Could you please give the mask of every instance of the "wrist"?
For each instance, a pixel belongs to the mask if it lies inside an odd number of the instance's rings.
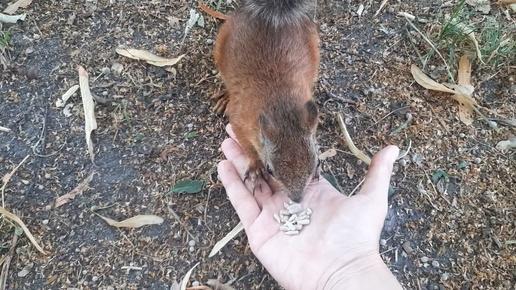
[[[326,283],[322,289],[326,290],[347,289],[361,289],[365,290],[370,289],[402,289],[402,287],[377,253],[360,257],[360,259],[355,260],[340,268],[330,275]]]

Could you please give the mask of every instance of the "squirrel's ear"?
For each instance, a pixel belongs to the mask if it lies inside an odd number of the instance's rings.
[[[317,125],[318,121],[318,110],[315,101],[311,100],[305,104],[305,105],[307,112],[307,120],[309,129],[311,129]]]

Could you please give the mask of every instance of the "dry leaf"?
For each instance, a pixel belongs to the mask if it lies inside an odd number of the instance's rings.
[[[476,10],[481,12],[485,14],[487,14],[489,13],[491,9],[489,0],[466,0],[466,3],[471,6],[475,8]]]
[[[509,4],[516,4],[516,0],[499,0],[500,3]]]
[[[512,149],[516,148],[516,137],[512,136],[508,139],[510,140],[501,141],[496,145],[496,149],[502,151],[509,150],[507,149]]]
[[[97,214],[100,217],[106,221],[109,225],[117,227],[138,228],[145,225],[160,224],[164,221],[161,217],[154,215],[138,215],[136,216],[119,222],[114,220]]]
[[[155,55],[150,52],[146,50],[142,50],[127,48],[116,48],[116,52],[121,55],[129,58],[139,60],[143,60],[152,65],[160,67],[173,66],[182,59],[185,55],[181,55],[175,58],[169,59],[165,58]]]
[[[178,282],[174,280],[172,284],[170,289],[168,290],[180,290],[180,286],[179,283],[176,283]]]
[[[0,22],[7,23],[15,23],[19,20],[20,20],[24,21],[27,15],[26,14],[16,15],[8,15],[1,13],[0,14]]]
[[[186,285],[187,285],[190,278],[191,274],[196,267],[201,263],[199,262],[193,266],[185,275],[181,283],[181,285],[180,289],[182,290],[186,290]]]
[[[0,207],[0,214],[4,215],[7,218],[17,223],[23,230],[25,234],[40,253],[47,255],[44,251],[39,245],[29,230],[21,219],[16,215],[6,210],[1,206]]]
[[[218,290],[234,290],[234,288],[227,284],[222,283],[216,279],[209,279],[207,282],[208,285],[213,287]]]
[[[56,107],[64,107],[68,99],[79,89],[79,85],[74,85],[68,90],[67,91],[61,98],[56,101]]]
[[[88,186],[92,179],[94,175],[93,171],[90,175],[79,184],[73,190],[66,194],[62,196],[57,198],[55,202],[55,208],[59,207],[67,203],[75,198],[75,196],[80,195],[87,189],[89,188]]]
[[[324,160],[331,157],[335,156],[337,153],[338,152],[334,149],[333,148],[329,149],[319,155],[319,160]]]
[[[209,257],[212,257],[217,253],[232,239],[240,232],[244,229],[242,222],[239,222],[232,231],[231,231],[222,239],[216,243],[209,255]]]
[[[415,65],[411,65],[411,71],[413,76],[417,83],[426,88],[432,90],[444,92],[452,94],[451,97],[455,100],[459,102],[459,118],[464,124],[469,125],[473,122],[474,118],[475,106],[479,104],[470,96],[474,92],[474,87],[470,85],[471,65],[467,57],[463,56],[459,63],[459,85],[448,85],[448,87],[434,81],[425,74]]]
[[[186,290],[213,290],[213,289],[207,286],[201,285],[199,286],[195,286],[187,287]],[[221,289],[216,289],[219,290]]]
[[[19,7],[24,8],[28,7],[28,5],[30,5],[32,1],[33,0],[18,0],[7,7],[3,12],[8,14],[12,14],[16,12]]]
[[[88,74],[82,66],[78,66],[79,79],[79,83],[81,90],[81,95],[83,103],[84,112],[85,118],[85,128],[86,140],[91,161],[94,162],[94,157],[93,144],[91,138],[91,132],[97,128],[97,123],[95,118],[93,97],[92,96],[89,87],[88,78]]]
[[[457,93],[451,89],[448,88],[441,84],[436,82],[430,78],[420,70],[415,64],[411,65],[411,72],[416,82],[422,86],[427,89],[444,92],[454,94]]]

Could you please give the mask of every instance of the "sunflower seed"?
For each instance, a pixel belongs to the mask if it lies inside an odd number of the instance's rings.
[[[281,222],[280,218],[278,214],[274,214],[274,218],[280,225],[281,223]]]
[[[281,209],[283,210],[280,210],[280,214],[283,215],[290,215],[289,211],[285,209]]]
[[[286,208],[287,209],[289,205],[288,203],[284,202],[284,208]]]
[[[302,220],[298,220],[297,223],[299,225],[306,225],[310,224],[310,220],[306,219]]]
[[[299,231],[295,230],[291,230],[293,231],[289,231],[285,232],[285,234],[290,235],[295,235],[299,234]]]
[[[308,216],[305,214],[304,213],[300,214],[298,217],[297,215],[296,221],[301,220],[308,219]]]
[[[289,231],[290,231],[290,228],[286,225],[282,225],[281,227],[280,225],[280,230],[282,231],[286,231],[284,232]]]
[[[291,223],[287,221],[285,224],[285,226],[286,226],[292,231],[296,229],[294,225]]]
[[[301,230],[303,226],[299,224],[296,224],[295,226],[296,230],[300,231]]]
[[[291,214],[296,214],[300,212],[301,210],[302,212],[302,206],[299,204],[293,204],[288,207],[288,212]]]
[[[288,219],[288,217],[284,215],[283,216],[282,214],[280,219],[282,223],[286,222]]]
[[[304,211],[307,215],[311,215],[312,214],[312,210],[310,208],[306,208],[308,209],[304,209],[306,210]]]
[[[297,218],[297,215],[295,214],[294,214],[288,218],[289,223],[290,222],[294,222]]]

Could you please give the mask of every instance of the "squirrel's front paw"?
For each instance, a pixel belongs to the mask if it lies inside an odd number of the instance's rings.
[[[252,161],[251,161],[247,170],[245,173],[244,178],[244,183],[246,183],[246,181],[250,181],[251,185],[250,189],[254,195],[254,193],[255,187],[259,178],[265,179],[265,173],[266,175],[265,169],[262,162],[259,160],[254,160]]]

